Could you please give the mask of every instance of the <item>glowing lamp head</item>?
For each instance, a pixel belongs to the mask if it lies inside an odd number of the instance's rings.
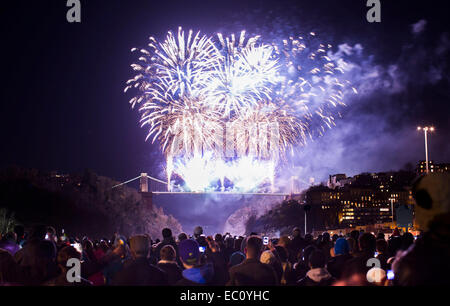
[[[420,125],[419,127],[418,125],[417,130],[420,131],[421,129]]]

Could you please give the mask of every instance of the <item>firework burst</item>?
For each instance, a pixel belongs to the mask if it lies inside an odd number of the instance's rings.
[[[236,188],[250,190],[261,184],[260,178],[273,183],[276,165],[285,158],[286,152],[313,137],[313,123],[319,122],[318,127],[319,135],[336,123],[334,115],[339,106],[344,106],[343,98],[349,83],[342,79],[343,71],[326,55],[332,46],[315,42],[316,36],[313,32],[305,37],[299,36],[276,42],[263,42],[260,36],[247,37],[244,30],[237,36],[224,37],[221,33],[211,37],[190,31],[186,34],[180,27],[176,36],[170,31],[165,40],[159,43],[150,36],[149,50],[132,48],[140,53],[139,61],[131,66],[138,74],[127,82],[125,91],[135,88],[139,93],[129,101],[133,108],[139,104],[142,126],[147,126],[149,130],[147,137],[159,143],[166,157],[167,180],[170,187],[172,172],[178,173],[183,178],[188,189],[198,191],[211,187],[211,182],[218,179],[223,190],[225,178],[232,181]],[[242,170],[252,177],[250,181],[242,177]]]

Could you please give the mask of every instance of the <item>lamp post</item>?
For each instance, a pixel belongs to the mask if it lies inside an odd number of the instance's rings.
[[[418,131],[423,130],[424,132],[425,147],[426,165],[426,172],[428,175],[429,171],[428,152],[427,135],[428,131],[432,132],[434,131],[434,127],[427,127],[429,126],[421,127],[419,126],[417,129]]]
[[[394,209],[393,202],[394,200],[391,196],[390,200],[391,204],[391,213],[392,223],[394,226],[394,214],[393,207]]]
[[[305,203],[303,206],[304,211],[305,215],[304,223],[305,227],[305,236],[307,232],[307,212],[311,210],[311,205]]]

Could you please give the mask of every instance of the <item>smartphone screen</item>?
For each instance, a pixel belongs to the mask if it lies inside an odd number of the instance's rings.
[[[199,250],[201,253],[205,252],[206,248],[207,247],[201,246],[200,245]]]
[[[264,245],[268,245],[269,241],[269,237],[265,236],[263,239],[263,243]]]
[[[387,279],[390,280],[394,279],[394,272],[392,270],[388,270],[387,273]]]

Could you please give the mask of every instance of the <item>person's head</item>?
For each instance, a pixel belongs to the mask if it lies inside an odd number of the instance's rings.
[[[282,246],[279,245],[275,247],[275,248],[282,263],[283,262],[287,262],[288,260],[289,254],[286,248]]]
[[[47,228],[45,225],[41,224],[37,224],[33,226],[30,231],[30,235],[29,238],[32,239],[44,240],[47,232]]]
[[[261,239],[257,236],[249,236],[246,241],[246,245],[244,249],[245,254],[248,259],[252,258],[253,259],[259,258],[260,255],[262,250],[263,244]]]
[[[57,261],[58,265],[62,271],[67,271],[68,267],[67,266],[68,259],[75,258],[79,260],[81,259],[81,255],[74,247],[70,246],[64,246],[58,253],[57,257]]]
[[[309,265],[311,269],[322,268],[324,268],[326,263],[326,258],[324,254],[321,250],[315,249],[309,256]]]
[[[336,241],[339,237],[339,235],[338,234],[334,234],[332,237],[332,241],[335,242],[336,242]]]
[[[316,247],[314,245],[310,245],[306,247],[305,247],[302,252],[303,254],[302,259],[307,267],[308,265],[309,267],[309,257],[314,250],[316,250]]]
[[[107,252],[109,249],[108,241],[104,239],[103,238],[100,242],[100,248],[104,253],[108,253]]]
[[[197,226],[196,228],[195,226],[194,233],[194,237],[196,238],[203,234],[203,228],[201,226]]]
[[[313,236],[310,234],[305,234],[305,237],[304,238],[307,243],[311,243],[313,240]]]
[[[236,251],[240,251],[241,249],[241,245],[243,241],[243,238],[241,237],[236,238],[238,239],[234,239],[234,250]]]
[[[379,232],[377,235],[377,240],[382,240],[380,239],[385,240],[385,236],[383,232]]]
[[[178,241],[180,242],[184,240],[188,239],[187,234],[183,232],[182,234],[181,232],[178,236]]]
[[[23,225],[17,225],[15,226],[14,227],[14,233],[16,233],[17,237],[17,239],[18,241],[24,238],[25,233],[25,229]]]
[[[218,243],[222,243],[223,241],[223,237],[222,235],[218,233],[218,234],[215,235],[214,240]]]
[[[293,230],[292,235],[294,237],[301,237],[301,230],[297,227],[296,226]]]
[[[239,264],[243,261],[245,260],[245,255],[242,253],[238,251],[236,252],[234,252],[230,257],[229,266],[231,267]]]
[[[130,249],[132,257],[136,259],[137,258],[146,258],[148,255],[150,247],[150,241],[148,236],[146,235],[136,235],[132,237],[131,237],[129,242],[130,244]]]
[[[83,251],[90,253],[91,252],[94,250],[94,246],[91,240],[87,239],[83,239],[82,242],[82,247]]]
[[[346,239],[348,243],[349,247],[349,253],[352,254],[358,251],[357,243],[356,242],[354,238],[350,237]]]
[[[181,261],[186,269],[189,269],[199,264],[201,255],[199,249],[199,245],[196,241],[191,239],[187,239],[180,242],[179,247],[179,254]]]
[[[54,227],[51,226],[47,226],[46,233],[47,237],[48,235],[48,240],[52,241],[56,241],[57,239],[56,231]]]
[[[360,233],[358,230],[352,230],[350,234],[350,237],[354,239],[356,243],[359,239]]]
[[[349,254],[350,250],[349,244],[347,240],[344,238],[338,238],[335,243],[334,250],[334,254],[337,255],[344,255]]]
[[[397,236],[391,236],[388,241],[388,245],[389,255],[391,256],[395,256],[399,250],[401,250],[402,245],[402,241],[401,237]]]
[[[26,282],[28,282],[31,284],[39,284],[48,279],[57,275],[53,275],[57,270],[56,255],[57,253],[56,246],[53,242],[42,239],[37,241],[37,243],[29,244],[27,246],[27,252],[29,256],[28,266],[31,277],[27,278]]]
[[[227,237],[225,240],[225,247],[228,249],[233,249],[234,245],[234,238],[232,237]]]
[[[330,234],[328,232],[324,232],[322,235],[322,241],[325,242],[329,242],[330,240]]]
[[[176,252],[173,246],[171,245],[166,245],[160,249],[160,256],[161,260],[172,261],[174,261],[176,256]]]
[[[278,245],[282,246],[287,248],[289,246],[290,242],[290,238],[288,236],[284,235],[283,237],[282,235],[278,241]]]
[[[370,233],[364,233],[360,236],[359,241],[359,247],[361,252],[369,254],[373,254],[375,252],[376,248],[376,240],[375,236]]]
[[[167,239],[172,237],[172,233],[171,229],[167,228],[164,228],[162,231],[162,235],[163,239]]]
[[[378,239],[376,242],[376,251],[380,254],[386,254],[388,249],[388,246],[387,242],[383,239]]]
[[[401,238],[402,238],[402,250],[407,250],[411,244],[412,245],[414,242],[414,237],[410,232],[406,232]]]

